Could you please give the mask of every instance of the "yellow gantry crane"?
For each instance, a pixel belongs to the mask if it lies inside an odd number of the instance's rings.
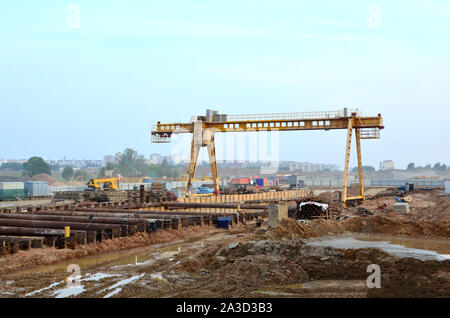
[[[344,173],[342,189],[342,203],[344,207],[349,199],[365,201],[360,139],[380,139],[380,129],[384,128],[381,115],[373,116],[362,116],[357,109],[350,109],[344,108],[343,110],[322,112],[282,113],[251,115],[232,115],[220,114],[216,111],[207,110],[206,116],[192,117],[190,123],[156,123],[151,132],[153,143],[169,143],[173,134],[184,133],[193,133],[187,183],[187,192],[189,193],[196,168],[198,155],[201,147],[207,147],[215,190],[215,194],[219,195],[219,187],[214,136],[216,132],[240,132],[318,130],[347,129],[347,137]],[[360,196],[347,197],[348,177],[349,164],[353,130],[355,131],[359,176]]]

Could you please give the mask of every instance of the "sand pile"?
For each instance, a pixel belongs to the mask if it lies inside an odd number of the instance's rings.
[[[49,187],[50,186],[54,186],[54,185],[59,182],[54,178],[49,175],[45,174],[39,174],[34,176],[30,179],[33,181],[41,181],[48,182]]]

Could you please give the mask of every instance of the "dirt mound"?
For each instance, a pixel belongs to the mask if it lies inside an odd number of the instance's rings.
[[[419,260],[410,259],[400,259],[390,266],[382,266],[381,275],[381,289],[376,288],[368,290],[367,296],[370,297],[396,298],[401,297],[412,298],[449,297],[450,287],[450,273],[448,270],[450,267],[450,261],[441,262],[433,261],[428,261],[424,262]]]
[[[438,198],[434,205],[429,206],[421,208],[416,208],[414,213],[411,217],[412,220],[418,220],[435,221],[433,222],[439,221],[450,222],[450,197],[444,197]]]
[[[279,257],[271,255],[248,255],[234,261],[222,267],[213,274],[211,278],[211,282],[216,282],[229,286],[233,289],[236,288],[237,293],[232,293],[236,296],[239,296],[239,292],[243,292],[246,290],[253,290],[261,286],[284,284],[292,284],[307,281],[309,278],[305,271],[297,264],[283,257]],[[229,295],[231,290],[226,290],[225,293]]]
[[[341,234],[347,231],[345,227],[338,222],[334,221],[328,221],[321,219],[311,221],[306,223],[303,223],[290,219],[282,221],[278,227],[269,230],[266,234],[268,239],[279,239],[277,240],[285,239],[304,238],[317,237],[325,235]]]
[[[50,186],[54,186],[58,181],[54,178],[49,175],[45,174],[39,174],[34,176],[30,179],[33,181],[41,181],[48,182],[49,187]]]
[[[450,237],[450,223],[446,222],[412,221],[414,220],[400,220],[389,218],[382,216],[374,216],[366,218],[353,218],[344,220],[340,223],[350,232],[372,233],[379,233],[395,235],[421,236],[430,237]]]
[[[303,223],[293,220],[284,220],[278,227],[268,230],[266,234],[266,238],[280,240],[284,239],[320,237],[318,236],[342,234],[346,232],[367,233],[380,233],[394,235],[425,236],[426,237],[450,237],[450,222],[436,222],[392,219],[382,216],[373,216],[364,218],[356,217],[344,220],[340,222],[336,221],[329,221],[321,219]]]

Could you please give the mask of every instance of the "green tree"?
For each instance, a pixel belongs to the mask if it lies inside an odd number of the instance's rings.
[[[412,162],[408,164],[407,169],[408,170],[414,170],[415,168],[415,163]]]
[[[377,170],[374,167],[370,166],[364,166],[362,167],[363,171],[368,172],[374,172]],[[358,172],[358,167],[354,167],[352,170],[352,172]]]
[[[31,177],[38,174],[44,174],[51,175],[51,170],[49,164],[48,164],[40,157],[31,157],[27,162],[23,164],[23,167],[24,175]]]
[[[112,162],[108,162],[106,165],[105,170],[114,170],[114,164]]]
[[[438,171],[442,171],[447,170],[447,168],[446,164],[442,164],[442,166],[440,163],[436,163],[433,168],[434,170]]]
[[[71,180],[73,178],[74,174],[74,169],[71,167],[65,167],[62,172],[62,175],[63,179],[67,180]]]

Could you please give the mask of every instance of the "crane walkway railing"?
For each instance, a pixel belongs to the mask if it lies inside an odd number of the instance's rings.
[[[346,108],[341,110],[335,111],[302,112],[286,113],[278,113],[256,114],[229,115],[221,115],[216,117],[213,121],[218,122],[222,122],[251,121],[272,120],[313,119],[331,119],[343,117],[349,117],[352,113],[356,113],[357,116],[361,116],[361,113],[356,109],[348,109]],[[191,122],[196,120],[196,116],[191,116]]]

